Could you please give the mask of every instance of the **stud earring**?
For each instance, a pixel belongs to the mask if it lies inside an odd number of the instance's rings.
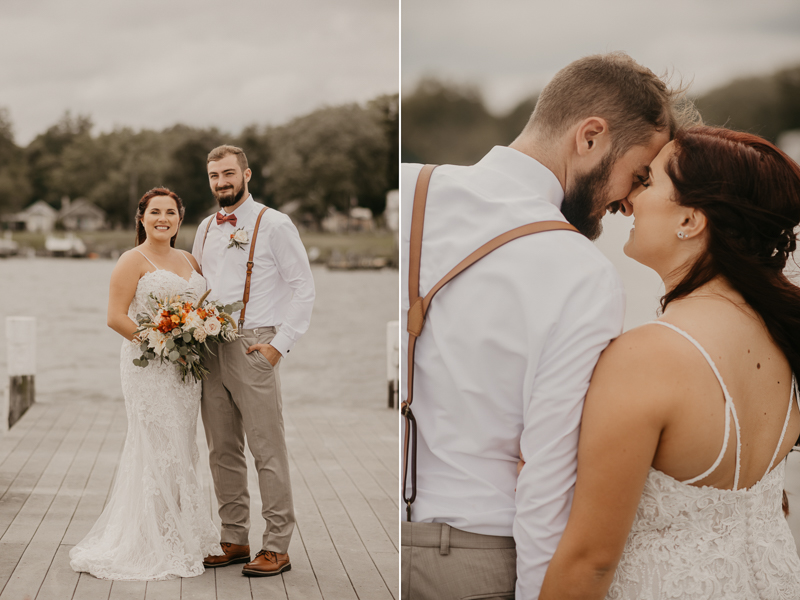
[[[682,231],[678,231],[677,233],[677,237],[681,239],[684,239],[685,237],[685,233]]]

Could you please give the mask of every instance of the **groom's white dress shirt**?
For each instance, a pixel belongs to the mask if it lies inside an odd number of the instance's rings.
[[[246,307],[244,329],[274,326],[278,327],[278,332],[270,344],[285,356],[309,327],[315,295],[315,289],[307,255],[296,228],[287,215],[270,208],[262,216],[256,243],[249,301]],[[192,253],[200,264],[211,290],[209,298],[226,304],[242,300],[250,249],[250,241],[241,248],[229,247],[230,235],[237,229],[245,228],[251,241],[257,217],[264,205],[256,203],[250,195],[233,213],[238,218],[235,226],[228,221],[218,225],[214,214],[201,222],[197,230]],[[208,219],[213,219],[209,229],[203,246]],[[239,312],[232,315],[238,323]]]
[[[582,406],[592,372],[601,351],[623,330],[624,290],[615,268],[585,236],[569,231],[537,233],[511,242],[485,257],[445,286],[432,301],[416,350],[413,411],[418,424],[418,486],[411,520],[418,522],[441,522],[472,533],[514,537],[517,549],[517,598],[536,599],[548,564],[566,525],[576,476],[576,456]],[[560,211],[564,192],[554,174],[534,159],[509,147],[494,147],[478,164],[468,167],[445,165],[434,170],[429,189],[422,246],[420,284],[422,296],[462,258],[490,239],[522,224],[546,220],[565,220]],[[411,212],[416,181],[421,165],[403,165],[401,189],[402,283],[402,357],[407,357],[408,257]],[[516,471],[521,448],[526,464],[518,480]],[[405,399],[407,371],[403,367],[401,391]]]

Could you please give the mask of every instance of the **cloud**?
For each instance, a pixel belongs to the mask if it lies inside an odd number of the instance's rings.
[[[505,111],[525,96],[539,91],[561,67],[584,55],[622,49],[657,73],[673,70],[687,80],[694,80],[693,91],[700,93],[737,77],[766,72],[800,61],[800,5],[794,0],[774,0],[758,4],[745,0],[672,0],[668,3],[637,0],[606,0],[602,2],[583,0],[536,1],[526,0],[437,0],[436,4],[421,0],[404,0],[402,11],[402,65],[403,90],[412,90],[421,77],[432,75],[456,81],[478,83],[483,89],[488,103],[495,111]]]
[[[92,116],[98,131],[120,126],[160,128],[180,122],[235,132],[250,123],[277,124],[326,104],[363,102],[380,94],[398,92],[398,2],[387,0],[300,0],[294,1],[234,0],[226,3],[203,0],[139,1],[135,3],[114,3],[101,0],[32,0],[5,0],[0,6],[0,55],[10,58],[0,62],[0,105],[10,109],[18,143],[24,144],[58,119],[65,110]]]

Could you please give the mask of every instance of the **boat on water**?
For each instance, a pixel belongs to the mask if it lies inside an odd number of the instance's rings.
[[[45,250],[50,256],[63,257],[84,257],[87,253],[87,249],[83,241],[69,232],[65,237],[47,236],[45,243]]]
[[[19,246],[17,242],[12,239],[10,231],[6,231],[1,239],[0,237],[0,257],[4,257],[13,256],[17,255],[19,251]]]
[[[327,268],[331,270],[346,270],[369,269],[378,270],[389,266],[389,262],[385,257],[380,257],[353,255],[343,256],[335,254],[326,262]]]

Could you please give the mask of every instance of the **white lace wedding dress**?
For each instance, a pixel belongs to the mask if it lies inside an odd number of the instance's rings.
[[[716,599],[735,600],[800,600],[800,562],[794,540],[782,510],[785,461],[772,469],[785,435],[796,389],[794,376],[783,432],[765,476],[749,489],[738,489],[741,446],[738,420],[733,402],[717,369],[707,352],[688,334],[668,323],[654,322],[669,327],[684,336],[698,348],[712,368],[723,390],[726,404],[726,432],[722,449],[715,463],[704,473],[688,481],[681,482],[653,468],[649,472],[640,504],[620,562],[606,600]],[[736,463],[733,490],[688,485],[706,477],[718,467],[727,447],[731,419],[736,433]]]
[[[120,580],[157,580],[199,575],[204,571],[203,556],[220,555],[219,534],[211,519],[208,502],[199,483],[196,469],[199,456],[196,440],[196,429],[202,385],[189,376],[184,383],[174,364],[153,361],[145,368],[135,366],[132,361],[141,355],[139,347],[125,340],[121,352],[121,378],[128,423],[127,435],[111,495],[101,515],[86,537],[70,551],[71,567],[76,571],[88,572],[98,578]],[[205,279],[194,270],[188,282],[174,272],[158,269],[146,274],[140,279],[128,313],[132,319],[145,310],[145,302],[151,292],[159,296],[190,293],[198,298],[205,290]]]

